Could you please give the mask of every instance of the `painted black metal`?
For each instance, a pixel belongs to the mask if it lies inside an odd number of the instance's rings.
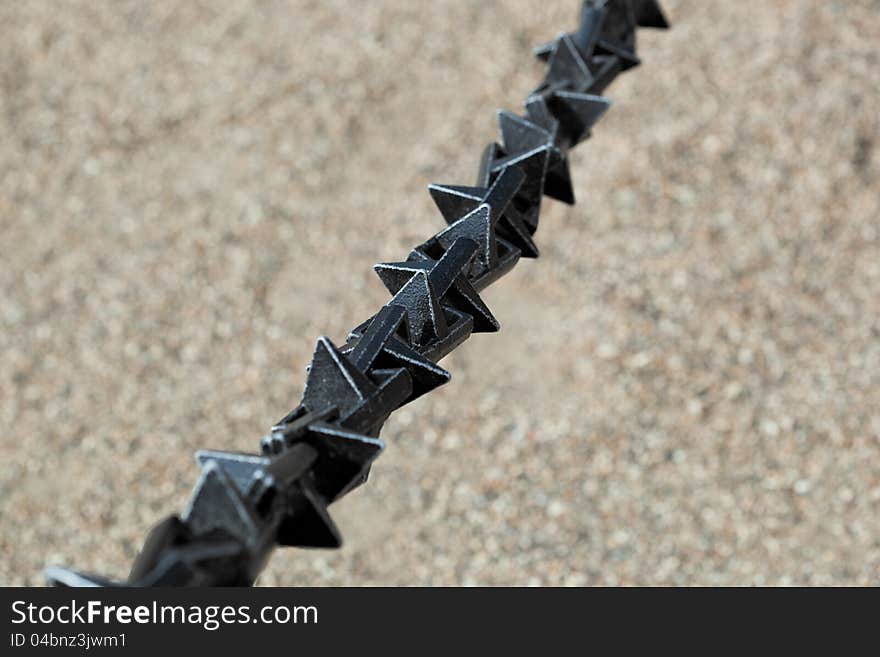
[[[498,111],[501,142],[489,144],[482,155],[476,186],[432,185],[428,189],[448,225],[410,253],[405,261],[375,265],[375,271],[393,297],[377,314],[353,330],[340,349],[324,336],[317,341],[300,403],[262,438],[260,455],[203,450],[195,454],[202,473],[182,516],[169,516],[151,530],[125,586],[251,585],[276,545],[318,548],[338,547],[342,540],[326,506],[367,480],[371,464],[385,447],[377,435],[392,411],[448,381],[451,375],[435,363],[475,332],[499,331],[499,324],[478,293],[511,269],[520,258],[539,255],[534,240],[543,195],[574,204],[567,152],[584,139],[611,103],[599,95],[617,74],[639,64],[635,51],[636,27],[669,27],[656,0],[584,0],[578,29],[536,49],[535,55],[548,63],[543,81],[526,100],[524,115]],[[116,586],[120,583],[66,569],[52,568],[45,573],[50,583],[62,586]]]

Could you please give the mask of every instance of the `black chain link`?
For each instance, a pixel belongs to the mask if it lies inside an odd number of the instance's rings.
[[[544,195],[572,205],[575,201],[568,166],[567,151],[589,137],[591,128],[610,105],[601,94],[618,74],[637,65],[636,27],[669,27],[656,0],[584,0],[578,29],[534,50],[537,57],[548,63],[544,80],[525,100],[523,115],[498,111],[501,143],[491,143],[482,154],[476,186],[432,185],[428,189],[448,226],[411,252],[404,262],[375,265],[376,272],[393,297],[377,314],[353,330],[344,346],[338,348],[325,336],[317,341],[300,404],[274,426],[261,441],[261,455],[202,450],[195,455],[203,471],[183,515],[168,517],[151,530],[125,584],[138,586],[251,585],[275,546],[337,548],[342,542],[326,506],[365,481],[371,464],[384,447],[378,433],[392,411],[449,380],[450,374],[435,364],[474,332],[496,332],[500,326],[477,293],[512,269],[520,257],[538,257],[538,249],[533,240]],[[49,583],[65,586],[113,586],[119,583],[61,568],[47,569]]]

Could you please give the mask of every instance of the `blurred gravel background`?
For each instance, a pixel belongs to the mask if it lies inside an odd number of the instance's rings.
[[[643,64],[608,90],[616,105],[572,159],[579,205],[546,204],[538,237],[545,258],[524,263],[484,295],[504,328],[499,335],[477,335],[445,362],[454,382],[397,413],[383,433],[388,445],[367,485],[331,508],[347,542],[339,552],[278,551],[262,584],[880,584],[880,156],[880,4],[875,0],[665,1],[673,32],[641,32]],[[424,187],[430,182],[471,183],[482,146],[494,136],[494,108],[516,108],[541,75],[529,49],[576,24],[576,0],[529,1],[65,2],[2,0],[0,4],[0,505],[0,583],[41,583],[41,568],[58,563],[121,578],[152,523],[182,507],[197,474],[191,452],[198,447],[252,450],[267,427],[297,402],[315,337],[325,333],[338,342],[387,298],[371,263],[398,259],[442,224]]]

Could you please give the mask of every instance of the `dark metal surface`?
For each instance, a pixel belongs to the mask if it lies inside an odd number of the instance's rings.
[[[435,363],[475,332],[499,331],[498,323],[478,292],[510,270],[521,257],[538,257],[535,241],[543,195],[568,203],[575,203],[568,163],[567,150],[584,140],[611,103],[599,95],[618,73],[637,65],[635,27],[669,27],[656,0],[584,0],[578,29],[536,49],[535,55],[548,63],[543,81],[525,101],[523,115],[498,111],[501,143],[490,144],[483,153],[475,186],[433,184],[428,188],[447,226],[411,252],[404,262],[377,264],[374,269],[392,297],[377,314],[353,330],[340,349],[324,336],[317,341],[300,403],[262,438],[260,455],[204,450],[195,454],[202,473],[182,516],[170,516],[152,528],[125,584],[138,586],[183,585],[251,585],[276,545],[318,548],[337,548],[342,540],[326,506],[368,479],[370,465],[385,447],[377,435],[392,411],[448,381],[451,375]],[[48,582],[62,586],[116,586],[117,582],[60,568],[46,570]]]

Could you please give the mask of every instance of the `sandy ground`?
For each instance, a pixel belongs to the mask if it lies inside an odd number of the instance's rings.
[[[261,584],[303,584],[880,584],[880,155],[880,5],[874,0],[666,1],[674,31],[641,33],[643,65],[608,90],[616,105],[572,160],[579,206],[546,203],[539,236],[543,259],[525,262],[484,295],[503,326],[501,334],[476,336],[446,361],[453,382],[396,414],[384,433],[388,445],[368,484],[331,509],[347,541],[342,550],[277,552]],[[40,583],[47,564],[64,564],[122,577],[152,522],[181,507],[198,474],[191,455],[197,447],[254,450],[264,430],[297,402],[315,336],[325,333],[338,342],[387,297],[370,265],[399,258],[442,224],[424,188],[429,182],[471,183],[482,145],[494,137],[494,108],[515,108],[541,75],[528,49],[575,24],[576,1],[483,1],[44,2],[0,2],[0,570],[3,584]]]

